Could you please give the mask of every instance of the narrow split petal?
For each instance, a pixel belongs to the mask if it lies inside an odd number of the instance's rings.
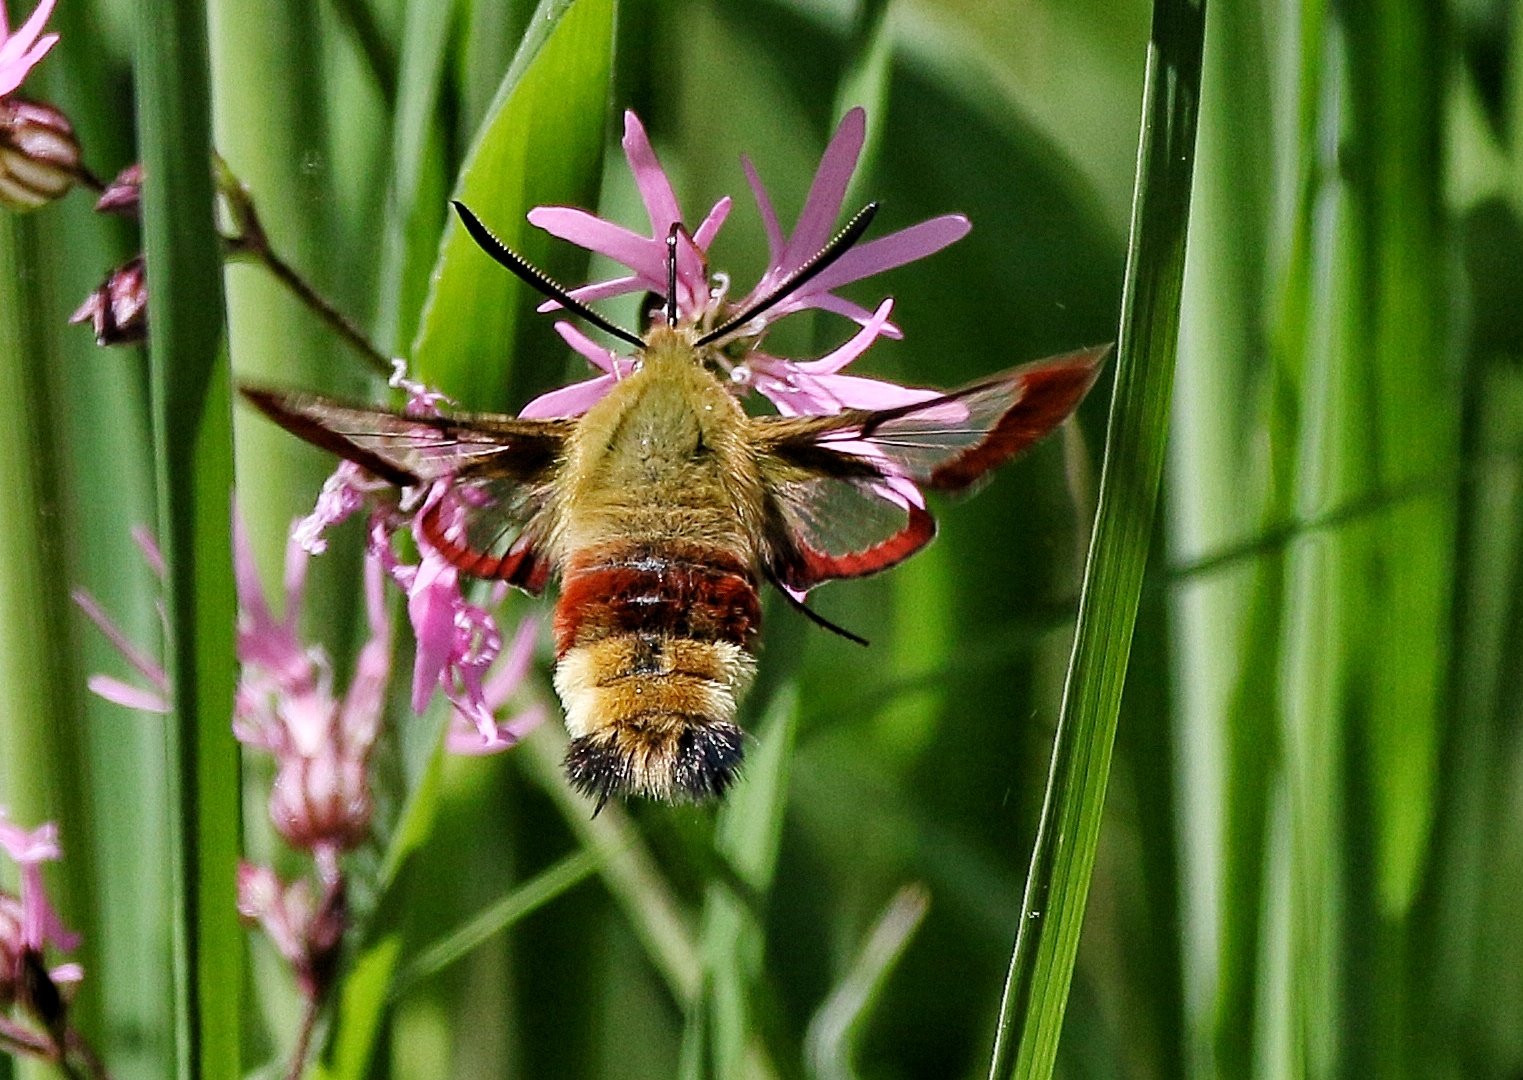
[[[653,236],[663,238],[673,223],[681,220],[680,210],[668,179],[654,153],[645,130],[634,111],[625,110],[625,131],[622,144],[629,165],[649,217]]]
[[[856,168],[865,139],[866,124],[865,111],[858,106],[848,111],[842,119],[818,167],[798,222],[782,256],[780,269],[785,273],[792,271],[819,252],[829,240],[840,213],[848,185]]]

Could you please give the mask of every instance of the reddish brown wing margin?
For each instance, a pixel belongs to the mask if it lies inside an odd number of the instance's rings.
[[[877,445],[887,457],[902,460],[908,474],[925,488],[953,492],[961,490],[1047,436],[1076,409],[1095,381],[1111,346],[1104,346],[1048,358],[949,392],[944,398],[869,414],[861,423],[860,438]],[[963,434],[975,440],[956,447],[954,431],[937,432],[948,439],[939,462],[924,446],[919,453],[896,452],[896,438],[916,435],[916,417],[931,414],[943,403],[961,402],[970,412]]]
[[[571,426],[565,421],[537,421],[490,414],[459,414],[448,416],[414,416],[311,394],[242,386],[243,396],[279,425],[308,442],[351,461],[396,486],[415,486],[446,477],[493,491],[498,518],[522,529],[503,553],[481,550],[471,543],[466,530],[446,527],[439,502],[425,511],[419,523],[424,535],[445,559],[462,572],[476,577],[501,579],[534,593],[544,590],[552,568],[536,553],[528,527],[543,501],[535,495],[555,468]]]

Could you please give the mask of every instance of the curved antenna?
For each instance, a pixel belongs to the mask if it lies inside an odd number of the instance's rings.
[[[570,296],[567,290],[505,245],[460,200],[451,200],[467,232],[478,246],[495,261],[513,273],[527,284],[604,331],[638,348],[644,348],[645,344],[638,336],[618,326],[597,313],[585,304]]]
[[[701,347],[716,342],[770,309],[835,262],[859,240],[871,223],[879,207],[878,202],[870,202],[859,211],[835,237],[818,253],[798,268],[770,294],[697,340],[696,346]]]

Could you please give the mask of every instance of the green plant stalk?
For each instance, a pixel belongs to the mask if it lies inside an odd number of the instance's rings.
[[[1123,298],[1117,369],[1096,517],[1050,773],[994,1046],[990,1077],[1048,1078],[1054,1066],[1101,823],[1111,754],[1162,469],[1177,339],[1202,61],[1205,4],[1181,0],[1159,0],[1155,5],[1148,61],[1131,238]]]
[[[204,6],[195,0],[147,0],[138,8],[137,97],[141,159],[144,166],[143,237],[152,294],[150,317],[151,385],[159,507],[159,538],[166,561],[165,601],[169,634],[165,655],[174,704],[166,726],[170,781],[171,861],[177,1075],[184,1080],[239,1078],[243,935],[234,909],[240,819],[238,758],[230,727],[235,671],[230,525],[232,481],[231,377],[223,341],[222,258],[214,220],[207,32]]]
[[[0,800],[14,823],[31,830],[46,821],[59,822],[69,860],[46,871],[56,899],[74,926],[76,912],[90,909],[91,863],[88,844],[91,833],[83,768],[81,679],[71,634],[66,549],[59,534],[60,501],[66,494],[47,369],[56,352],[41,323],[47,306],[41,285],[40,223],[0,209],[0,380],[10,390],[12,413],[0,434],[0,473],[7,477],[7,511],[0,519],[0,683]],[[87,964],[97,959],[99,942],[84,942],[92,951],[76,957]]]

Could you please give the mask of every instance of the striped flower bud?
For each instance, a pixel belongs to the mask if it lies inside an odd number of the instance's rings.
[[[81,151],[71,124],[60,111],[49,105],[13,99],[0,99],[0,205],[21,211],[39,208],[67,193],[79,176]]]

